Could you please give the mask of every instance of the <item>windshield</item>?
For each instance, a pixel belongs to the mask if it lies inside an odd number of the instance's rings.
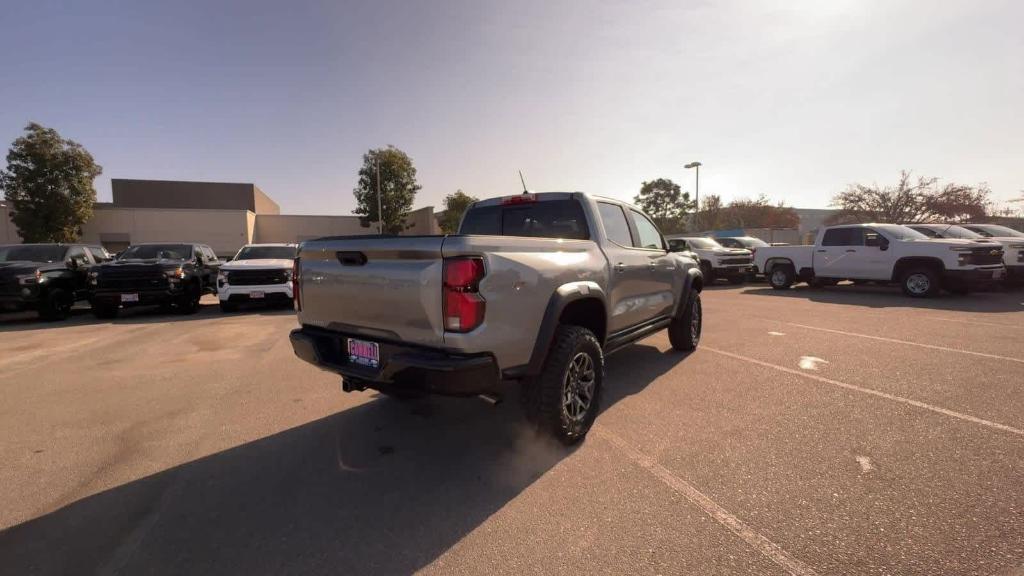
[[[737,241],[745,247],[766,247],[770,245],[768,243],[760,239],[752,237],[747,237],[743,238],[736,238],[735,240]]]
[[[63,261],[67,248],[66,246],[52,245],[11,245],[0,247],[0,262],[26,261],[35,262],[58,262]]]
[[[296,256],[296,248],[293,246],[245,246],[239,251],[234,260],[276,259],[294,259]]]
[[[1024,237],[1024,233],[1007,227],[1006,226],[986,224],[987,225],[974,225],[968,226],[969,229],[976,232],[984,237]]]
[[[897,240],[915,240],[928,239],[928,236],[906,226],[890,224],[883,224],[879,225],[872,225],[871,227],[877,230],[885,233],[885,235]]]
[[[722,247],[718,242],[710,238],[697,237],[695,238],[685,238],[690,247],[700,249],[712,249]]]
[[[132,246],[119,255],[119,260],[138,259],[181,259],[183,260],[192,258],[192,246],[180,244],[145,244]]]

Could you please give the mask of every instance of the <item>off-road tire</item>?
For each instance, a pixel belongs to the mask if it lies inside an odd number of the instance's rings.
[[[928,267],[912,267],[903,272],[900,278],[900,287],[907,296],[919,298],[931,297],[938,294],[941,286],[941,281],[939,275],[934,268]]]
[[[705,284],[710,285],[717,279],[713,268],[710,262],[705,260],[700,262],[700,269],[704,278]]]
[[[202,290],[198,284],[194,283],[189,285],[184,294],[180,295],[175,303],[175,310],[178,314],[185,315],[189,315],[198,312],[199,308],[199,303],[202,296]]]
[[[694,292],[689,299],[681,313],[674,318],[668,328],[669,341],[675,350],[688,352],[696,349],[701,337],[703,320],[701,299],[699,292]]]
[[[599,342],[591,331],[580,326],[562,325],[557,328],[552,344],[539,375],[524,381],[522,395],[526,417],[541,430],[551,434],[565,445],[572,445],[583,439],[591,427],[599,411],[604,373],[603,353]],[[570,373],[574,363],[580,361],[580,354],[589,357],[593,383],[588,404],[578,419],[571,419],[565,407],[566,387],[570,380]]]
[[[773,289],[782,290],[789,289],[793,284],[795,277],[794,269],[791,266],[784,264],[773,266],[767,275],[767,279],[770,285]]]
[[[47,321],[57,321],[66,319],[70,316],[73,300],[71,295],[63,289],[55,288],[48,291],[40,304],[38,311],[40,319]]]

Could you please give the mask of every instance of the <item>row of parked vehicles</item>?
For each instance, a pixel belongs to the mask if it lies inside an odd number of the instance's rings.
[[[1016,286],[1024,282],[1024,233],[998,224],[855,224],[828,227],[819,231],[814,244],[802,246],[772,245],[753,237],[670,236],[668,240],[673,250],[688,252],[699,261],[704,277],[712,281],[723,278],[736,285],[764,275],[773,288],[786,289],[800,281],[816,285],[832,285],[844,280],[900,285],[906,294],[916,297],[932,296],[942,289],[960,294],[997,284]]]
[[[295,244],[266,244],[246,245],[229,261],[222,261],[208,245],[200,243],[147,243],[132,245],[115,257],[101,246],[84,244],[25,244],[0,246],[0,311],[36,310],[43,320],[58,320],[66,318],[77,301],[88,301],[97,318],[114,318],[122,308],[153,305],[170,312],[189,314],[198,311],[200,298],[205,294],[218,294],[221,309],[229,313],[246,302],[263,302],[284,307],[292,306],[292,272],[296,250]]]

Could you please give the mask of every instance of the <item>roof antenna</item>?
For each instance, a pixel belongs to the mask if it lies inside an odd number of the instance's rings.
[[[523,194],[528,194],[527,186],[526,185],[521,170],[517,171],[519,172],[520,177],[523,187]]]

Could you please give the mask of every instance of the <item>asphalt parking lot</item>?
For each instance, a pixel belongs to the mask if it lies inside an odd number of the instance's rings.
[[[524,429],[515,399],[493,408],[478,400],[434,399],[405,403],[367,393],[343,394],[337,378],[295,359],[286,336],[296,321],[290,311],[251,311],[223,316],[209,298],[199,314],[184,318],[137,311],[113,321],[96,321],[84,310],[67,323],[46,325],[21,316],[0,319],[0,560],[3,574],[120,573],[395,574],[413,572],[467,574],[1020,574],[1024,567],[1024,291],[912,300],[889,288],[843,286],[782,292],[757,285],[711,288],[704,293],[705,327],[701,347],[690,355],[673,352],[662,333],[608,357],[604,411],[584,444],[566,451]]]

